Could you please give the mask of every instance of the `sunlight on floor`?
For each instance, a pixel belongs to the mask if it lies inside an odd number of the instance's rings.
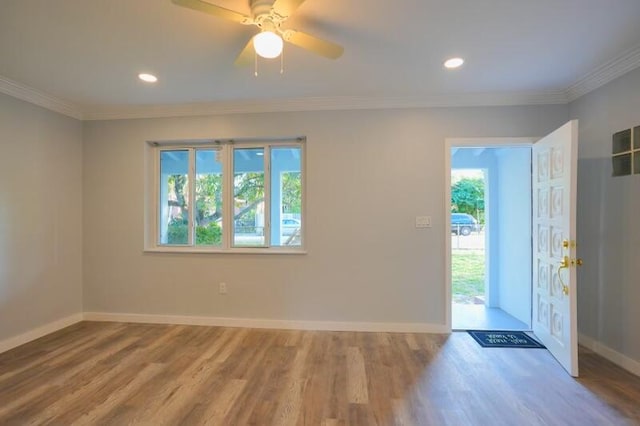
[[[465,330],[469,329],[478,330],[530,330],[529,326],[498,308],[488,308],[483,305],[461,304],[454,303],[452,306],[452,328],[455,330]]]

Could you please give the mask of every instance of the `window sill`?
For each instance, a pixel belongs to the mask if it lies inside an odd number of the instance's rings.
[[[242,248],[220,249],[206,249],[174,247],[150,247],[143,250],[146,253],[164,253],[187,254],[252,254],[275,255],[306,255],[308,252],[304,249],[289,249],[285,248],[281,249],[275,248]]]

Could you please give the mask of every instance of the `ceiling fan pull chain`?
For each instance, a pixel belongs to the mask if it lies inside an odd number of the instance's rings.
[[[254,76],[257,77],[258,75],[258,57],[257,53],[254,53]]]

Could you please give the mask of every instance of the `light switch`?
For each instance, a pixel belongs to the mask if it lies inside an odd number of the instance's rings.
[[[431,226],[431,217],[429,216],[416,216],[415,221],[415,227],[418,228],[430,228]]]

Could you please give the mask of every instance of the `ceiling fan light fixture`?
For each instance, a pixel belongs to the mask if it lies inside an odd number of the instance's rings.
[[[283,41],[281,37],[272,31],[264,31],[254,36],[253,42],[256,53],[260,56],[264,58],[270,59],[278,57],[282,53],[283,47]]]

